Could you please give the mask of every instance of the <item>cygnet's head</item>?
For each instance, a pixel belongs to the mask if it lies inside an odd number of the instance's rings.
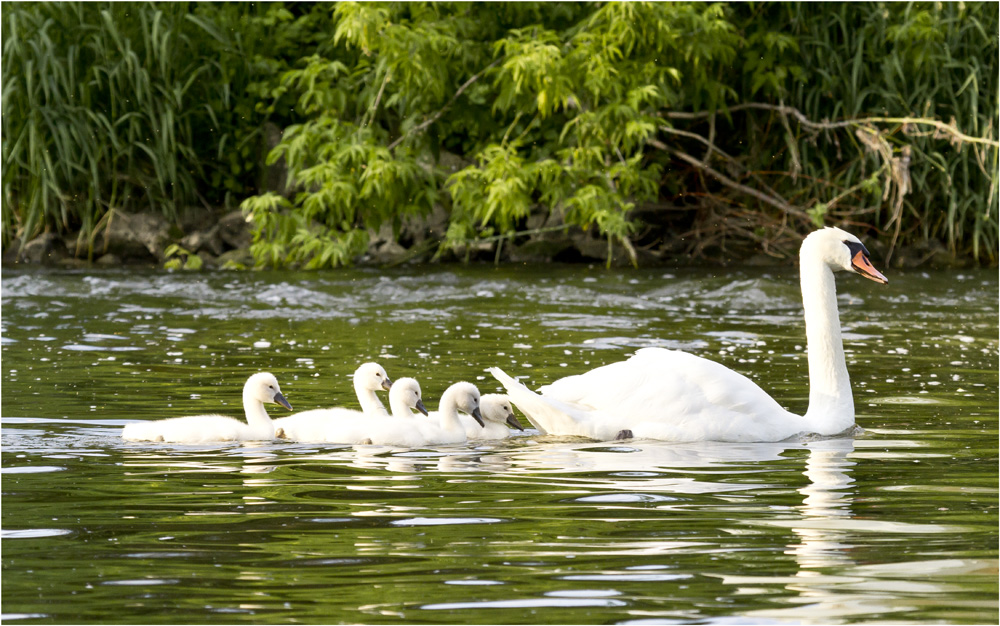
[[[354,377],[354,385],[356,389],[362,389],[368,391],[376,391],[380,389],[389,390],[392,384],[385,370],[380,365],[370,362],[362,364],[355,372]]]
[[[414,378],[404,377],[393,382],[389,393],[390,403],[394,407],[398,404],[404,406],[408,409],[415,409],[428,416],[428,412],[422,401],[420,385]]]
[[[817,259],[823,261],[835,271],[849,271],[884,285],[888,283],[887,278],[871,265],[869,251],[858,238],[843,230],[835,227],[828,227],[813,232],[804,239],[800,251],[800,258],[803,262],[807,259]]]
[[[489,421],[499,423],[504,423],[512,428],[523,431],[524,429],[515,416],[510,402],[507,396],[502,394],[486,394],[481,396],[480,406],[483,418]]]
[[[475,419],[480,426],[484,426],[484,422],[480,409],[480,392],[473,384],[466,382],[460,382],[454,384],[447,389],[442,397],[442,404],[446,395],[454,400],[457,408],[462,411],[467,413]]]
[[[272,403],[279,404],[291,411],[292,407],[282,394],[276,377],[271,374],[266,372],[255,374],[248,379],[244,387],[244,397],[248,397],[263,403]]]

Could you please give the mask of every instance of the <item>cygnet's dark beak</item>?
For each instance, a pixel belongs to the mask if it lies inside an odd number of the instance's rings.
[[[474,419],[478,422],[481,427],[485,426],[479,407],[478,406],[473,409],[471,414]]]
[[[524,429],[513,413],[512,411],[508,417],[506,421],[507,425],[518,430],[523,431]]]
[[[282,394],[281,392],[276,392],[272,401],[283,406],[288,410],[293,410],[292,407]]]
[[[387,376],[383,381],[382,384],[382,388],[387,391],[391,388],[392,382]]]
[[[421,413],[426,416],[429,414],[422,401],[422,399],[418,399],[414,407]]]

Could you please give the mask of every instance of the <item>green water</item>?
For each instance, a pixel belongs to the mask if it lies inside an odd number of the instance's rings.
[[[618,359],[647,344],[686,349],[749,375],[790,410],[804,411],[807,395],[804,331],[795,270],[654,270],[609,272],[590,267],[469,268],[218,274],[2,271],[2,613],[7,623],[862,623],[997,623],[998,279],[995,271],[889,273],[888,287],[844,275],[838,280],[846,349],[862,434],[844,439],[763,444],[602,443],[543,437],[531,429],[505,441],[415,450],[280,443],[189,445],[124,443],[118,433],[127,421],[214,412],[239,415],[241,384],[253,371],[272,371],[295,410],[354,403],[349,376],[361,361],[378,360],[393,377],[416,376],[431,407],[450,383],[469,379],[485,393],[500,390],[484,369],[495,364],[537,386]]]

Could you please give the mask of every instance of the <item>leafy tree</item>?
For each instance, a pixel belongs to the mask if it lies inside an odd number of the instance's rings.
[[[996,163],[996,140],[949,151],[937,107],[971,123],[970,132],[989,135],[996,124],[995,55],[976,56],[971,47],[995,47],[996,16],[976,6],[650,3],[571,4],[340,3],[332,10],[333,38],[282,78],[282,89],[299,94],[298,111],[309,121],[291,127],[270,159],[285,157],[298,192],[289,207],[250,197],[243,206],[255,217],[269,210],[299,225],[284,230],[318,252],[317,236],[342,252],[323,259],[349,259],[348,241],[363,250],[366,230],[408,214],[425,215],[436,202],[450,207],[450,224],[443,246],[455,249],[479,238],[515,238],[532,212],[553,212],[561,224],[594,230],[632,254],[643,213],[674,211],[673,228],[692,235],[696,255],[712,245],[771,246],[774,254],[789,254],[800,232],[824,223],[859,222],[898,241],[905,211],[914,218],[907,234],[946,238],[954,249],[992,256],[997,240],[995,197],[995,169],[974,165]],[[327,265],[292,245],[282,255],[263,252],[289,241],[260,230],[258,261]],[[454,173],[436,165],[444,150],[459,156],[468,165]],[[945,191],[958,175],[974,190],[957,197]],[[939,184],[914,193],[913,178]],[[948,61],[959,50],[969,66]],[[700,198],[692,211],[684,205],[690,197]],[[981,108],[978,93],[995,104]]]

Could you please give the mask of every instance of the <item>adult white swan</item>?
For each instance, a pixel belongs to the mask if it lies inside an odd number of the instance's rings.
[[[200,443],[218,441],[238,441],[271,440],[274,436],[274,425],[264,408],[263,403],[277,403],[289,410],[293,409],[281,393],[276,377],[269,373],[257,373],[249,378],[243,387],[243,404],[247,422],[245,423],[231,417],[216,415],[190,416],[151,421],[130,423],[123,428],[122,435],[125,440],[189,443]]]
[[[841,335],[834,278],[834,271],[850,271],[883,284],[889,281],[870,264],[868,250],[856,237],[838,228],[825,228],[806,236],[800,250],[800,281],[805,315],[809,373],[809,408],[803,417],[787,411],[749,379],[718,363],[683,352],[658,348],[643,348],[628,360],[600,367],[584,374],[562,378],[534,393],[496,367],[490,370],[506,389],[512,401],[543,434],[582,436],[600,440],[631,437],[675,441],[773,442],[809,432],[827,436],[843,433],[854,426],[854,406]]]
[[[392,383],[385,370],[379,364],[368,362],[358,367],[353,376],[353,386],[362,409],[361,413],[355,410],[341,407],[308,410],[274,421],[275,433],[276,438],[298,441],[324,441],[323,436],[331,422],[342,419],[354,419],[362,413],[369,417],[389,415],[375,393],[379,390],[390,390]]]

